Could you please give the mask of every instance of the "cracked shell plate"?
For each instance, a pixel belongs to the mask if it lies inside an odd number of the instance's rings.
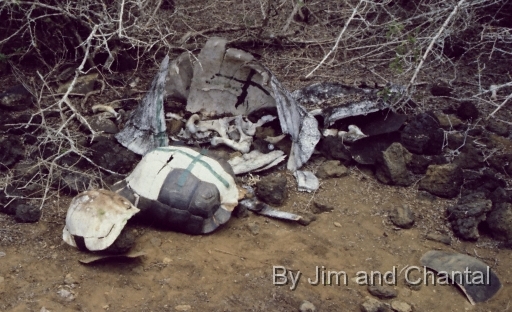
[[[63,230],[63,240],[70,245],[82,249],[93,251],[99,251],[108,248],[117,238],[129,219],[140,210],[134,206],[125,198],[109,190],[99,189],[84,192],[76,196],[72,201],[68,209],[66,220],[66,224]]]
[[[438,272],[438,274],[446,274],[450,277],[455,277],[451,282],[457,284],[466,295],[471,304],[487,301],[491,298],[501,289],[502,285],[498,277],[490,269],[489,265],[473,257],[463,254],[440,251],[429,251],[420,258],[421,264]],[[466,275],[465,271],[471,272]]]

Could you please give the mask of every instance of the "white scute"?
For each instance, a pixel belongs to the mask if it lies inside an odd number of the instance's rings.
[[[76,243],[73,236],[79,236],[84,237],[84,241],[87,249],[93,251],[106,249],[115,241],[130,218],[140,210],[132,205],[128,200],[113,192],[101,189],[95,190],[87,191],[76,196],[72,201],[68,210],[66,218],[66,224],[63,230],[63,240],[71,246],[77,247]]]

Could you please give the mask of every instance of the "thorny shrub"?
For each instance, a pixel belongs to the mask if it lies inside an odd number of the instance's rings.
[[[459,93],[459,100],[472,100],[491,116],[500,110],[512,97],[512,79],[510,75],[512,47],[512,2],[505,0],[387,0],[380,1],[354,0],[337,1],[285,0],[220,1],[212,0],[175,1],[171,0],[123,0],[117,1],[95,0],[65,1],[49,0],[2,0],[0,4],[0,74],[10,72],[35,96],[37,108],[29,122],[38,127],[37,141],[39,176],[23,183],[42,186],[33,198],[41,201],[41,208],[54,181],[52,172],[74,171],[73,167],[62,167],[58,161],[68,155],[79,155],[100,172],[108,172],[92,161],[80,141],[79,124],[94,134],[84,118],[85,112],[69,93],[57,94],[54,87],[55,77],[65,66],[74,65],[74,82],[80,76],[97,71],[102,76],[128,69],[136,71],[149,61],[154,68],[164,54],[198,50],[210,35],[228,37],[231,44],[239,48],[288,51],[297,58],[286,61],[285,70],[291,68],[303,78],[337,77],[326,73],[341,72],[348,66],[358,65],[381,80],[406,85],[407,93],[395,104],[397,108],[404,108],[411,98],[417,101],[420,109],[428,109],[417,86],[438,81],[435,74],[442,71],[452,78],[442,82],[450,86],[462,76],[467,84],[464,91]],[[16,174],[7,174],[4,184],[14,184]],[[50,121],[46,118],[52,110],[60,114]],[[51,152],[43,152],[50,145]]]

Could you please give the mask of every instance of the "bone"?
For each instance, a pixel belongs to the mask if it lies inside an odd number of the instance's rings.
[[[282,155],[278,157],[273,161],[264,167],[260,168],[256,170],[255,171],[255,172],[259,172],[264,171],[273,167],[277,165],[283,161],[286,157],[286,155],[282,154],[284,155]],[[274,151],[272,152],[276,152],[278,151]],[[281,150],[280,152],[282,152]]]
[[[276,117],[271,115],[266,115],[262,117],[255,123],[252,123],[251,121],[239,116],[235,118],[240,119],[241,127],[246,135],[254,136],[255,132],[256,132],[256,128],[260,127],[266,123],[267,123],[276,119]]]
[[[228,146],[245,154],[249,152],[256,129],[262,125],[275,119],[276,117],[269,115],[264,116],[255,123],[252,122],[240,115],[233,117],[227,117],[215,120],[201,120],[199,114],[193,114],[186,123],[186,131],[179,134],[183,137],[187,137],[187,131],[190,135],[189,137],[196,137],[194,138],[205,137],[202,134],[208,131],[213,131],[217,132],[219,136],[212,138],[211,143],[214,146],[221,144]],[[237,131],[238,140],[234,140],[229,137],[228,133],[233,133]],[[228,124],[234,121],[234,125],[230,125]]]
[[[271,153],[264,154],[257,150],[254,150],[249,153],[239,156],[233,158],[228,161],[236,175],[249,172],[260,170],[265,170],[280,163],[286,156],[283,151],[278,150],[270,152]]]
[[[338,130],[336,129],[324,129],[322,133],[324,137],[331,136],[337,136],[338,134]]]
[[[212,120],[204,121],[200,120],[199,114],[193,114],[189,119],[186,124],[186,128],[191,134],[195,134],[198,132],[204,132],[212,130],[217,132],[221,137],[228,139],[227,133],[228,127],[228,122],[232,120],[232,117],[228,117],[216,120]]]
[[[232,148],[233,149],[239,151],[244,154],[249,152],[250,151],[250,147],[252,142],[245,141],[235,142],[234,140],[228,139],[221,137],[216,137],[212,138],[211,143],[214,147],[215,146],[222,144]]]
[[[227,134],[223,135],[221,133],[221,137],[214,137],[211,142],[212,145],[215,146],[222,144],[226,145],[245,154],[249,152],[252,143],[253,137],[246,134],[244,130],[244,126],[247,128],[248,125],[254,125],[250,121],[244,122],[243,117],[238,115],[235,119],[235,126],[238,131],[240,135],[240,138],[238,142],[230,139]]]
[[[313,116],[318,116],[323,114],[323,109],[319,108],[317,109],[311,110],[309,113]]]
[[[92,108],[93,113],[102,112],[108,112],[115,116],[116,118],[118,117],[118,113],[115,110],[115,109],[110,106],[99,104],[95,105]]]
[[[338,132],[338,136],[342,138],[345,141],[349,142],[353,142],[357,140],[362,138],[367,137],[357,126],[353,125],[349,125],[348,128],[349,132],[344,131],[340,131]]]
[[[172,113],[167,113],[164,115],[168,118],[169,118],[181,121],[186,122],[184,118],[178,114]]]
[[[286,135],[284,134],[280,134],[282,135],[272,137],[268,136],[264,139],[267,142],[271,144],[275,144],[281,141]]]
[[[492,100],[497,100],[497,92],[499,88],[497,85],[490,85],[491,97]]]

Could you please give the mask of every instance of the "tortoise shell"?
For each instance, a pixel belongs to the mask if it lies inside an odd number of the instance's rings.
[[[63,230],[63,240],[70,245],[83,250],[97,251],[106,249],[113,244],[118,237],[128,220],[140,210],[134,206],[125,198],[109,190],[100,189],[98,190],[92,190],[81,193],[74,198],[69,206],[66,217],[66,224]]]
[[[167,229],[193,234],[210,233],[230,219],[231,213],[238,203],[238,191],[231,167],[225,162],[219,161],[189,148],[169,146],[158,148],[146,154],[128,177],[114,185],[114,190],[119,194],[127,199],[141,210],[138,216]]]

